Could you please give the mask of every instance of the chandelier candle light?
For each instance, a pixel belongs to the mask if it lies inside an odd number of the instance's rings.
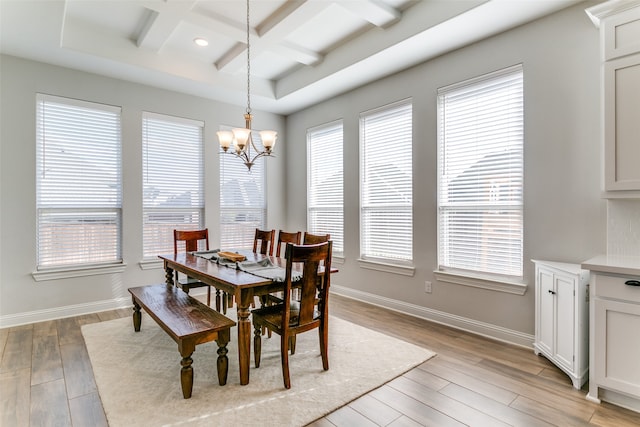
[[[244,115],[245,121],[245,128],[235,128],[230,131],[218,131],[217,134],[223,153],[232,154],[241,159],[250,171],[255,161],[262,156],[271,156],[277,137],[277,131],[265,130],[259,132],[264,150],[262,151],[258,150],[253,140],[251,126],[252,118],[250,96],[250,41],[249,0],[247,0],[247,4],[246,8],[247,12],[246,20],[247,34],[246,50],[247,54],[247,107]],[[232,143],[234,146],[234,151],[228,151]],[[256,154],[252,157],[252,148]]]

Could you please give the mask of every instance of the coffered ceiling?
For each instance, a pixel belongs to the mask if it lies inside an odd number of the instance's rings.
[[[478,40],[498,33],[575,4],[576,0],[250,0],[250,63],[252,108],[287,114]],[[247,15],[245,0],[0,0],[0,52],[12,55],[246,106],[247,78],[246,23]],[[193,41],[199,37],[208,40],[208,47],[199,47]]]

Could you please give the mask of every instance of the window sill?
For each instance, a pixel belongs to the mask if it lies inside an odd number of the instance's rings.
[[[441,282],[445,282],[472,287],[519,295],[524,295],[527,288],[527,284],[510,281],[493,277],[449,272],[435,270],[434,274],[437,280]]]
[[[52,269],[32,272],[32,276],[36,282],[61,279],[97,275],[120,273],[124,272],[127,265],[123,263],[121,264],[99,266],[79,267],[75,267]]]
[[[342,255],[332,255],[332,264],[335,264],[344,265],[345,261],[345,257]]]
[[[373,270],[386,272],[396,274],[407,276],[414,276],[415,272],[415,267],[410,265],[402,265],[387,263],[382,262],[362,259],[358,259],[359,266],[362,268]]]
[[[160,259],[152,259],[148,260],[143,260],[138,263],[141,270],[161,269],[164,265],[162,260]]]

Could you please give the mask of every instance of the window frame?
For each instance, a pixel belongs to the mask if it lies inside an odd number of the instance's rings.
[[[252,250],[255,233],[255,228],[266,229],[267,215],[268,211],[267,162],[264,157],[257,158],[249,172],[242,160],[234,155],[220,151],[219,154],[219,173],[220,203],[219,218],[220,248],[224,250],[234,250],[239,249]],[[261,176],[257,185],[259,192],[261,186],[261,195],[262,201],[261,206],[254,206],[234,205],[226,206],[224,201],[225,169],[227,163],[237,170],[239,177],[240,171],[244,171],[248,175],[252,175],[258,170]],[[224,230],[225,224],[224,218],[227,213],[233,213],[235,208],[240,210],[237,215],[250,215],[254,212],[260,220],[255,222],[238,222],[241,227],[247,227],[240,239],[240,244],[233,243],[238,239],[229,237]],[[263,148],[258,130],[253,129],[252,132],[252,137],[255,144],[258,149]],[[248,188],[244,187],[242,192],[247,200],[253,200],[248,194]],[[233,127],[222,125],[219,130],[231,130]]]
[[[522,295],[527,290],[524,281],[524,137],[524,71],[521,63],[513,66],[482,75],[451,85],[438,89],[437,106],[437,116],[438,184],[437,193],[438,247],[437,245],[438,265],[435,271],[436,278],[440,281]],[[442,109],[443,96],[467,88],[471,88],[497,81],[508,76],[519,76],[521,93],[519,100],[521,107],[519,150],[520,170],[519,203],[509,202],[510,211],[518,211],[520,220],[520,245],[519,274],[503,274],[448,265],[443,263],[443,210],[442,198],[443,184],[443,170],[442,159],[444,147],[442,123],[444,119]],[[478,202],[474,204],[464,205],[468,208],[475,206],[480,209],[487,204]],[[493,152],[484,151],[485,156]],[[491,206],[503,206],[497,204]]]
[[[141,136],[142,154],[142,182],[143,192],[142,215],[142,235],[143,264],[157,260],[157,255],[173,253],[173,229],[190,230],[204,229],[205,225],[204,176],[204,125],[202,121],[144,111],[142,115],[142,132]],[[167,182],[160,180],[157,184],[166,197],[165,203],[169,203],[171,199],[179,200],[178,194],[171,194],[176,191],[195,187],[190,185],[177,186],[180,169],[189,173],[196,163],[198,167],[196,174],[195,194],[196,203],[184,204],[174,206],[147,206],[147,199],[145,195],[150,191],[147,187],[151,175],[153,181],[154,171],[147,168],[154,166],[165,172],[173,169],[172,185],[167,186]],[[192,127],[191,132],[196,131],[199,136],[188,142],[197,144],[191,153],[196,152],[197,159],[190,156],[182,163],[178,163],[185,150],[171,150],[171,144],[162,142],[160,149],[151,145],[156,141],[150,141],[146,131],[152,131],[154,136],[163,133],[176,138],[182,138],[180,147],[185,147],[184,142],[193,136],[179,127],[185,128]],[[167,223],[168,227],[164,232],[163,242],[156,238],[150,239],[147,228],[149,223],[147,215],[150,211],[160,215],[173,214],[177,216],[197,215],[197,221]],[[161,158],[158,165],[149,161],[149,153],[162,151],[162,157],[166,158],[169,165],[163,165]],[[161,130],[161,126],[167,128],[174,125],[175,129]],[[148,243],[153,243],[153,248],[148,248]],[[149,124],[158,127],[148,129]],[[150,253],[154,249],[162,251]],[[162,250],[157,248],[164,243]],[[163,178],[167,175],[163,173]]]
[[[344,257],[344,123],[342,118],[334,121],[330,122],[307,129],[306,135],[307,145],[307,229],[310,233],[317,234],[330,234],[333,242],[333,257]],[[313,188],[316,178],[314,175],[315,166],[314,168],[313,144],[318,144],[322,142],[321,135],[331,134],[334,132],[339,132],[339,143],[336,139],[329,142],[340,146],[339,157],[334,154],[339,152],[334,149],[323,152],[330,156],[329,162],[334,162],[339,161],[340,187],[340,195],[341,199],[339,205],[322,204],[319,200],[317,204],[313,202],[314,196],[318,191]],[[339,217],[340,226],[338,230],[334,228],[323,228],[314,226],[312,219],[315,212],[326,212],[324,213],[337,212],[334,216]],[[322,199],[330,199],[331,195],[324,192],[320,191]],[[326,161],[318,166],[326,165]]]
[[[119,272],[124,271],[122,232],[123,222],[123,207],[122,122],[121,107],[65,97],[36,93],[36,169],[36,269],[31,276],[37,281]],[[81,254],[80,262],[63,262],[47,264],[42,258],[47,256],[42,247],[43,235],[43,214],[58,212],[63,215],[68,214],[81,217],[92,212],[111,212],[115,215],[112,247],[113,259],[91,260]],[[63,198],[54,194],[46,187],[67,188],[65,181],[72,183],[78,182],[77,176],[83,175],[82,169],[74,176],[46,182],[41,179],[47,167],[47,158],[51,158],[50,150],[55,146],[62,155],[52,166],[58,165],[69,171],[68,165],[81,165],[89,159],[93,159],[94,166],[84,165],[83,169],[105,171],[102,175],[106,181],[100,180],[98,185],[113,189],[104,194],[106,190],[96,191],[97,187],[82,190],[77,187],[73,187],[80,196]],[[94,141],[98,138],[87,136],[87,130],[97,128],[83,125],[80,113],[71,117],[76,117],[76,127],[69,131],[61,129],[60,124],[64,117],[56,119],[55,114],[74,114],[63,112],[65,108],[87,109],[87,114],[107,114],[101,118],[107,120],[107,125],[98,130],[107,132],[99,135],[101,141],[106,141],[113,145],[110,149],[99,152],[100,156],[96,157],[93,150],[91,156],[81,155],[86,149],[86,144],[80,145],[77,141],[69,146],[69,153],[65,152],[63,144],[68,144],[74,139],[90,140]],[[53,114],[49,129],[43,121],[47,114]],[[47,103],[60,106],[47,110]],[[69,120],[64,120],[65,127],[73,123]],[[102,176],[93,174],[92,178],[98,178]],[[101,159],[100,168],[95,164]],[[86,196],[82,196],[82,191],[88,192]],[[65,134],[65,139],[61,139],[60,134]],[[100,204],[94,199],[101,199]]]
[[[358,261],[362,268],[372,269],[410,276],[415,274],[414,259],[414,230],[413,223],[414,219],[413,210],[414,206],[413,185],[413,146],[414,142],[413,131],[413,116],[414,110],[412,97],[394,102],[360,113],[359,124],[360,133],[359,140],[359,163],[360,167],[359,176],[360,194],[359,198],[360,204],[359,212],[360,218],[360,255]],[[396,114],[395,112],[408,106],[410,110],[409,117],[408,135],[403,136],[409,139],[409,146],[404,150],[395,150],[402,151],[401,158],[410,169],[408,188],[410,192],[410,201],[408,206],[401,203],[396,203],[396,209],[409,214],[410,219],[401,225],[409,225],[411,230],[408,234],[408,243],[410,247],[408,251],[409,257],[389,257],[384,254],[380,256],[365,252],[365,235],[367,228],[365,216],[373,207],[382,208],[382,204],[373,204],[365,203],[367,185],[364,180],[367,176],[366,154],[367,135],[366,122],[368,118],[381,117],[385,114]],[[386,140],[383,150],[387,150],[390,144]],[[387,160],[392,153],[385,151],[384,155]],[[378,241],[388,242],[389,238]],[[402,194],[405,198],[408,194]]]

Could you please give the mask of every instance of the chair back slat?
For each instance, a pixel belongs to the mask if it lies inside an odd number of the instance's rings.
[[[327,242],[330,240],[330,234],[319,235],[306,232],[304,234],[303,240],[303,244],[306,245],[322,243]]]
[[[204,229],[200,230],[174,230],[174,254],[178,254],[178,244],[184,241],[185,251],[188,252],[197,251],[198,249],[199,242],[204,242],[205,250],[209,250],[209,246],[208,229]]]
[[[302,233],[300,231],[294,232],[286,232],[280,229],[278,235],[276,250],[276,257],[281,257],[281,250],[282,244],[291,243],[300,245],[301,241],[301,237]]]
[[[275,236],[275,230],[264,230],[256,229],[254,240],[253,248],[253,252],[256,253],[272,256]],[[260,244],[260,248],[258,252],[258,244]]]

